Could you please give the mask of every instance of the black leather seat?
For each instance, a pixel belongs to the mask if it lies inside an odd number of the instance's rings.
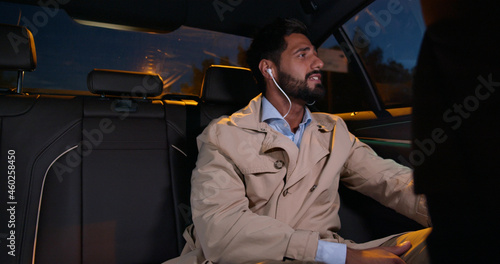
[[[81,263],[156,263],[177,255],[182,247],[181,234],[181,222],[187,222],[176,208],[181,202],[173,195],[181,187],[176,185],[172,167],[182,164],[183,153],[178,151],[183,146],[176,146],[170,141],[183,140],[181,133],[177,139],[168,139],[170,127],[167,123],[167,115],[176,113],[166,113],[162,102],[142,98],[160,95],[164,84],[159,76],[137,73],[102,70],[94,70],[89,74],[88,83],[90,91],[105,97],[88,97],[83,100],[83,116],[81,124],[81,142],[58,161],[59,171],[54,167],[49,170],[55,177],[48,179],[44,191],[47,195],[42,200],[36,262]],[[68,188],[61,188],[61,184],[71,184],[70,188],[75,192],[68,192]],[[121,95],[107,98],[105,94]],[[54,249],[54,245],[60,246],[59,250]]]
[[[230,115],[234,112],[245,106],[256,96],[261,92],[258,87],[250,70],[246,68],[217,65],[213,65],[206,70],[202,86],[200,100],[201,125],[206,126],[210,121],[223,115]]]
[[[195,139],[212,120],[224,115],[230,115],[236,111],[246,106],[252,98],[258,95],[260,91],[254,78],[250,70],[246,68],[218,65],[212,65],[206,70],[202,85],[200,97],[198,103],[193,105],[187,105],[187,129],[188,139],[191,146],[191,157],[194,157],[193,166],[196,159],[197,152]]]
[[[3,247],[0,256],[0,263],[31,263],[35,248],[35,244],[38,228],[39,206],[46,178],[50,174],[49,170],[60,157],[71,150],[72,146],[78,145],[81,139],[82,98],[66,97],[62,100],[52,96],[22,95],[14,95],[10,90],[0,96],[0,124],[1,130],[0,137],[0,166],[7,169],[10,164],[12,175],[16,176],[9,179],[9,187],[6,180],[0,182],[1,190],[12,189],[11,196],[0,195],[0,207],[2,212],[6,212],[7,208],[12,209],[13,214],[9,215],[2,213],[0,217],[3,224],[11,220],[11,224],[0,225],[1,245],[12,245],[9,249],[10,254],[6,253],[7,248]],[[26,28],[8,25],[0,25],[0,69],[18,71],[21,82],[23,72],[33,70],[36,66],[36,55],[32,36]],[[11,156],[15,157],[12,163],[7,162]],[[5,42],[5,40],[14,40],[15,44]],[[19,81],[17,92],[21,90]]]

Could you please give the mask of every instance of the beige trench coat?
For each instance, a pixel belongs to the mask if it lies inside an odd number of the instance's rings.
[[[428,223],[427,211],[423,197],[414,195],[411,170],[392,161],[380,158],[366,145],[349,133],[342,119],[331,114],[313,113],[311,122],[304,132],[300,149],[289,139],[260,121],[261,96],[257,96],[245,108],[228,117],[224,117],[213,121],[198,138],[199,157],[192,176],[191,205],[195,232],[191,225],[184,234],[188,242],[181,257],[166,263],[241,263],[252,260],[282,260],[286,258],[302,260],[314,260],[319,239],[343,243],[354,248],[367,248],[380,245],[385,239],[359,244],[355,244],[340,237],[335,233],[342,227],[338,216],[339,204],[338,187],[340,181],[352,188],[411,218],[424,225]]]

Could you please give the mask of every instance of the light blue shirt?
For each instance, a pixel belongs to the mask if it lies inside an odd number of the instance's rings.
[[[311,114],[308,108],[305,108],[305,112],[302,121],[299,125],[299,127],[295,133],[292,132],[289,124],[288,123],[274,106],[264,97],[262,98],[261,119],[262,121],[267,123],[270,127],[286,136],[296,144],[300,149],[300,145],[304,131],[307,126],[311,121]]]
[[[341,243],[337,243],[319,240],[318,247],[315,259],[317,261],[323,262],[327,264],[345,264],[346,260],[346,254],[347,246]]]
[[[286,136],[296,144],[300,149],[300,145],[305,128],[311,123],[311,114],[309,109],[305,107],[305,111],[303,119],[295,133],[292,132],[289,124],[288,123],[274,106],[264,97],[262,99],[261,116],[261,120],[267,123],[270,127]],[[345,244],[329,242],[320,240],[319,242],[315,260],[323,262],[327,264],[345,264],[346,258],[346,246]]]

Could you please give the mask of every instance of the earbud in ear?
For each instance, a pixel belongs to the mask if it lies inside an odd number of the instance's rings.
[[[273,77],[272,70],[273,69],[269,68],[265,71],[267,71],[271,77]]]

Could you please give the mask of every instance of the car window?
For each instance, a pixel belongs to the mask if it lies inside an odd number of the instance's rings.
[[[326,97],[315,105],[319,110],[332,113],[342,113],[356,111],[370,110],[369,98],[367,98],[366,87],[361,83],[362,77],[352,69],[355,62],[346,56],[336,38],[332,34],[318,49],[318,55],[322,60],[324,64],[322,69],[323,73],[322,83],[327,89]]]
[[[411,84],[420,46],[425,29],[419,1],[407,0],[379,0],[372,3],[357,14],[344,24],[343,28],[361,59],[383,103],[386,108],[401,107],[411,105]]]
[[[213,64],[240,66],[245,64],[244,54],[252,39],[243,37],[186,27],[182,27],[173,32],[165,34],[119,30],[82,25],[74,21],[62,10],[53,10],[36,6],[0,2],[0,23],[11,24],[18,24],[27,27],[33,34],[37,51],[37,68],[34,72],[25,74],[24,87],[46,89],[87,91],[86,81],[87,75],[92,69],[97,68],[154,73],[160,74],[164,83],[164,93],[176,93],[198,95],[202,82],[204,70]],[[0,71],[0,87],[14,87],[17,79],[16,73]]]
[[[425,28],[421,13],[421,9],[418,1],[406,0],[379,0],[372,3],[358,13],[345,23],[337,32],[336,37],[332,35],[322,44],[318,50],[319,55],[324,62],[324,84],[328,89],[327,98],[319,104],[320,110],[336,113],[341,113],[374,110],[374,99],[381,109],[386,109],[411,106],[412,97],[411,88],[413,75],[420,45]],[[363,66],[368,80],[366,80],[365,75],[358,71],[358,62]],[[365,81],[369,82],[373,87],[373,93],[366,92],[369,88]],[[360,60],[354,59],[354,52]]]

